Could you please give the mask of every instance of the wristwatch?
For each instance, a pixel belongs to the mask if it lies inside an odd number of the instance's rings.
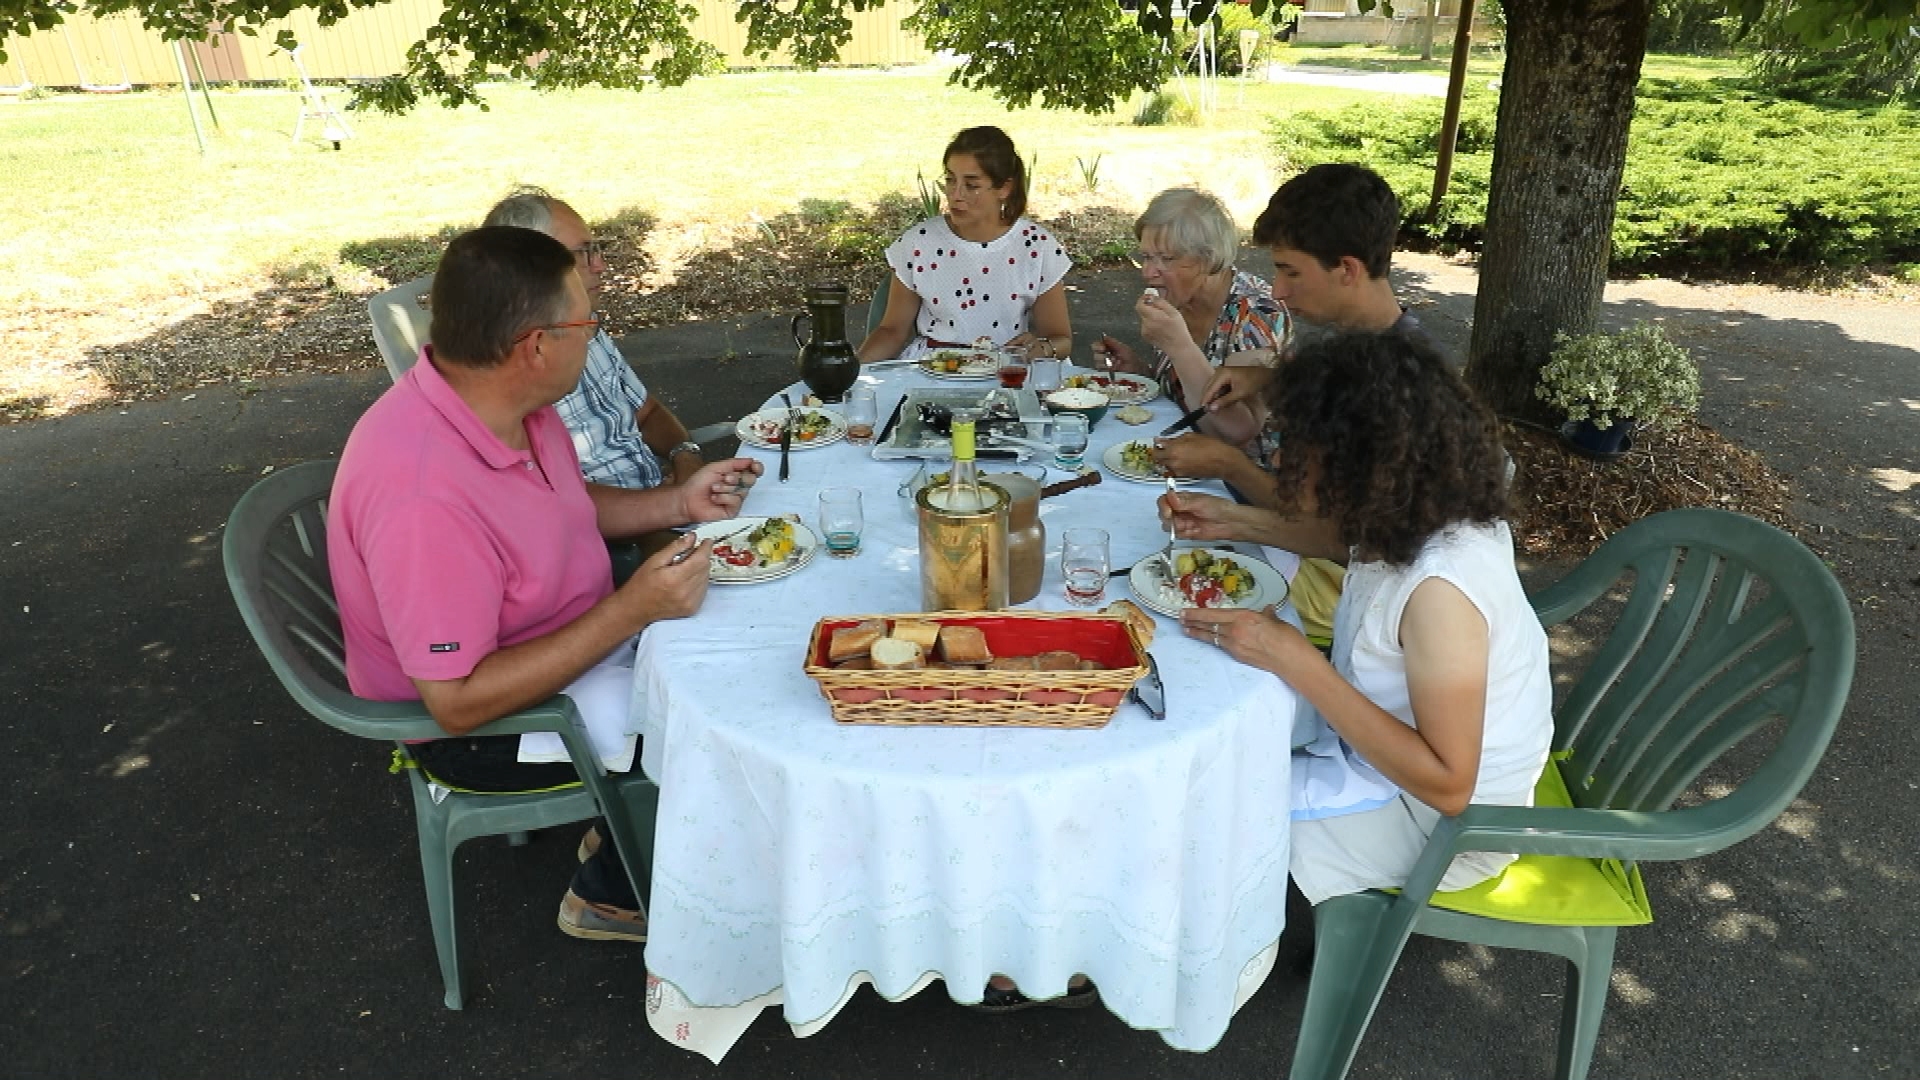
[[[698,458],[704,458],[700,444],[689,439],[678,444],[669,450],[667,457],[669,461],[685,452],[691,452]]]

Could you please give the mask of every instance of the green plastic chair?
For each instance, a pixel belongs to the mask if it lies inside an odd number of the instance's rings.
[[[344,642],[326,556],[326,503],[337,463],[318,460],[279,471],[253,486],[237,504],[228,522],[222,548],[227,580],[246,625],[284,687],[305,710],[331,726],[359,737],[400,742],[445,736],[421,704],[375,702],[352,696],[345,688]],[[475,837],[518,834],[604,816],[638,897],[648,897],[657,788],[637,771],[610,776],[600,767],[572,702],[561,694],[541,704],[474,730],[476,736],[549,731],[560,734],[584,783],[552,791],[517,795],[451,793],[436,804],[419,769],[406,769],[413,796],[421,862],[433,935],[449,1010],[463,1008],[453,896],[452,859],[460,843]]]
[[[1617,621],[1555,716],[1554,758],[1572,807],[1473,807],[1439,825],[1400,893],[1374,891],[1329,899],[1315,909],[1316,955],[1291,1074],[1292,1080],[1338,1080],[1345,1075],[1402,949],[1412,933],[1493,946],[1555,953],[1569,962],[1555,1069],[1561,1080],[1580,1080],[1589,1069],[1609,985],[1617,926],[1549,925],[1484,917],[1430,907],[1429,900],[1454,855],[1471,850],[1618,860],[1632,873],[1638,862],[1688,859],[1731,846],[1772,822],[1802,790],[1837,727],[1856,662],[1854,629],[1848,601],[1826,566],[1797,540],[1758,520],[1719,510],[1687,509],[1654,515],[1616,534],[1567,577],[1532,598],[1543,625],[1562,623],[1603,597],[1624,598]],[[1673,802],[1706,768],[1756,730],[1776,721],[1779,735],[1764,759],[1725,797],[1676,809]]]
[[[869,301],[866,330],[866,335],[870,336],[880,325],[884,317],[890,286],[893,277],[890,272],[878,285]]]

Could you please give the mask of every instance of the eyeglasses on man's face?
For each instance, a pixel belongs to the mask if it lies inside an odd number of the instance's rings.
[[[596,240],[590,240],[580,245],[569,249],[579,263],[584,264],[592,262],[595,258],[606,259],[608,248],[604,242]]]
[[[601,322],[601,317],[597,312],[582,320],[537,325],[524,330],[514,338],[512,344],[516,345],[536,332],[544,330],[548,331],[575,328],[593,327],[597,328]]]

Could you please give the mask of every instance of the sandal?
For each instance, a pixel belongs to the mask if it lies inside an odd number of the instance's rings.
[[[1008,1013],[1034,1008],[1080,1009],[1095,1005],[1099,999],[1097,988],[1090,980],[1076,987],[1070,985],[1066,994],[1051,999],[1035,1000],[1028,997],[1015,987],[1001,988],[989,984],[984,991],[980,1002],[966,1007],[976,1011],[986,1013]]]

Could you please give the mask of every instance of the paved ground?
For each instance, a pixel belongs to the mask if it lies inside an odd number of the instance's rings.
[[[897,1006],[865,993],[819,1036],[799,1042],[765,1015],[720,1069],[667,1046],[644,1027],[641,951],[566,940],[551,925],[576,836],[558,831],[520,849],[479,841],[464,849],[458,888],[471,1003],[463,1014],[444,1011],[421,897],[405,783],[386,774],[384,750],[328,731],[293,707],[247,639],[220,576],[218,545],[225,514],[264,468],[335,454],[356,415],[386,386],[384,372],[293,380],[0,429],[0,711],[10,749],[0,861],[0,1073],[20,1077],[358,1076],[951,1077],[1274,1077],[1287,1066],[1305,988],[1283,968],[1239,1015],[1220,1046],[1202,1057],[1177,1053],[1099,1010],[986,1018],[952,1006],[938,987]],[[1861,667],[1847,718],[1815,781],[1781,825],[1719,856],[1649,871],[1659,922],[1624,934],[1594,1077],[1896,1077],[1920,1074],[1916,879],[1920,864],[1911,695],[1920,538],[1920,406],[1912,310],[1876,303],[1646,282],[1610,290],[1608,318],[1664,317],[1704,358],[1707,418],[1794,479],[1799,512],[1857,604]],[[1561,985],[1556,961],[1420,941],[1409,950],[1353,1073],[1358,1077],[1546,1076]],[[692,424],[738,415],[790,377],[792,349],[779,319],[770,317],[648,331],[628,341],[646,376]],[[1438,337],[1463,344],[1473,275],[1438,259],[1412,258],[1403,277]],[[1130,326],[1131,274],[1076,278],[1079,333]]]

